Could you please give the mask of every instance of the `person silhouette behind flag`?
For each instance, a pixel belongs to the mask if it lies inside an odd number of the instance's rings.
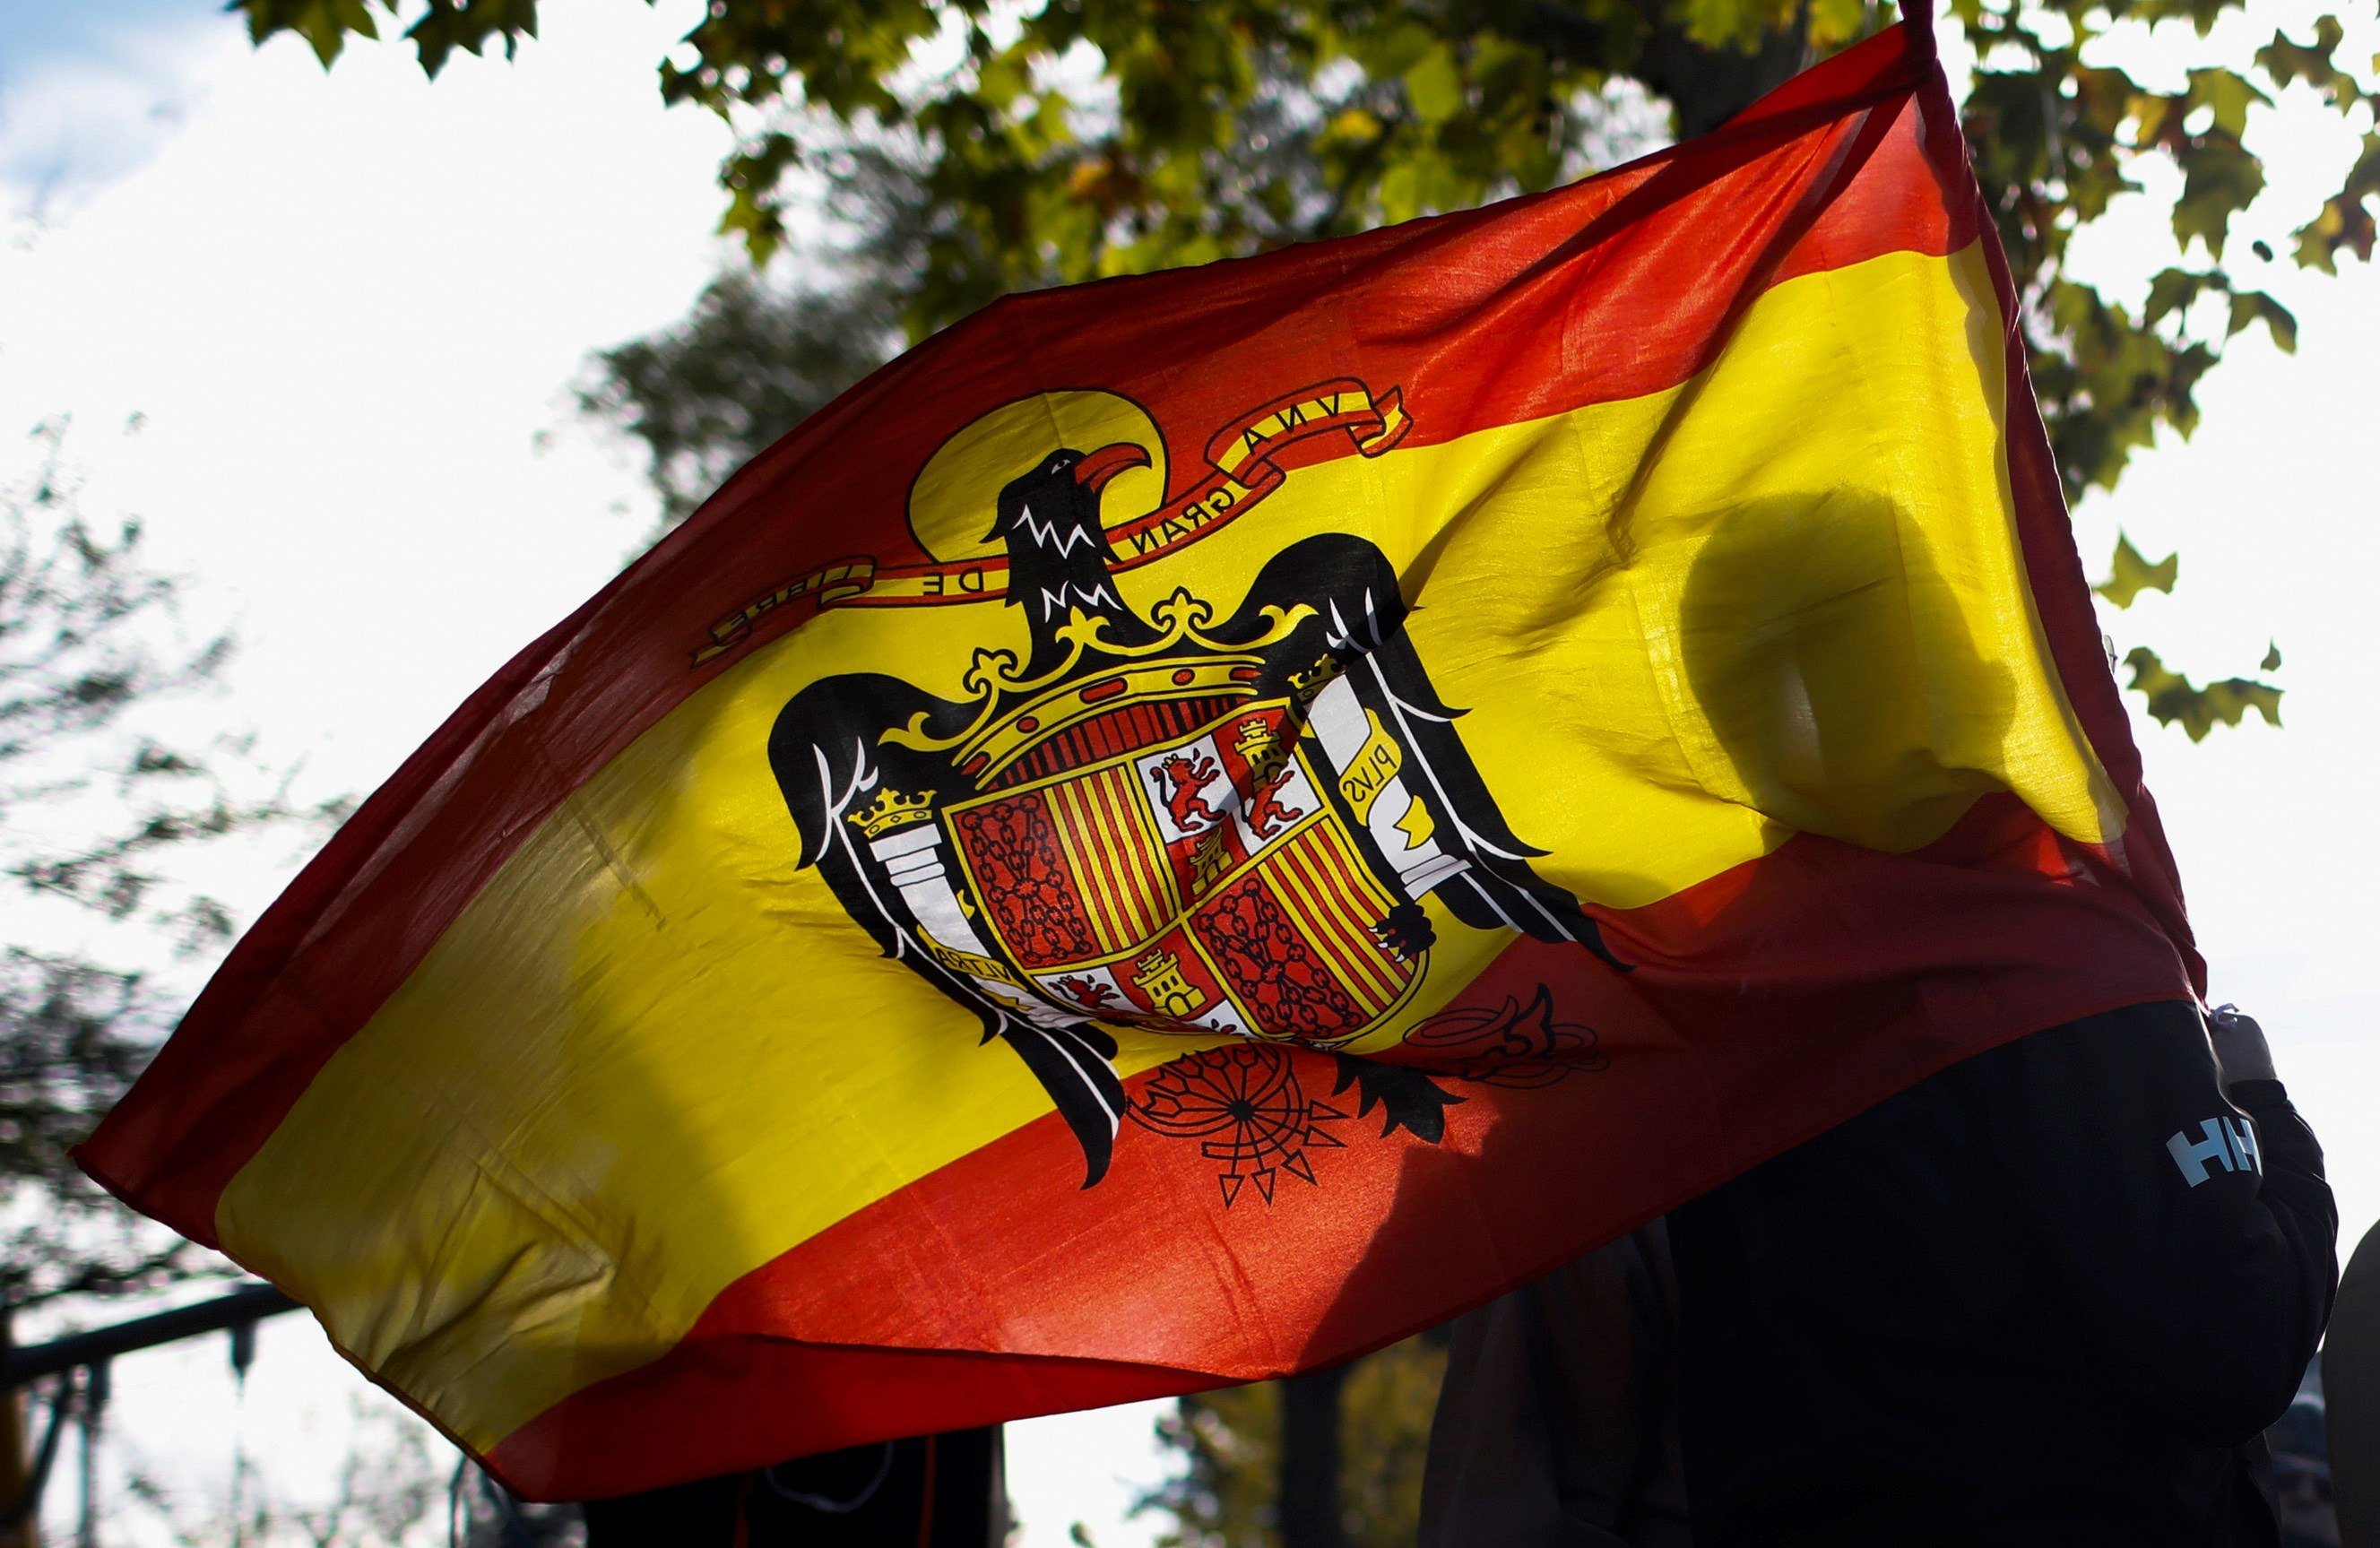
[[[1679,1285],[1682,1431],[1695,1540],[1701,1548],[1784,1544],[2269,1545],[2278,1542],[2263,1431],[2288,1409],[2331,1307],[2336,1213],[2315,1137],[2290,1106],[2257,1023],[2227,1009],[2204,1023],[2193,1005],[2136,1005],[2049,1029],[1963,1062],[1670,1215]]]
[[[2336,1211],[2314,1136],[2289,1105],[2255,1022],[2178,998],[2126,1005],[2049,1027],[1966,1059],[1670,1212],[1667,1224],[1679,1289],[1680,1431],[1697,1548],[1941,1544],[2223,1546],[2277,1542],[2261,1432],[2285,1413],[2323,1332],[2335,1279]],[[1685,657],[1729,756],[1762,808],[1819,831],[1877,729],[1925,722],[1939,692],[1921,673],[1868,670],[1893,650],[1889,621],[1839,604],[1868,575],[1936,563],[1895,509],[1838,497],[1737,512],[1695,561],[1685,610]],[[1971,686],[1956,712],[1999,718],[1991,692]],[[1992,995],[1988,978],[1972,977],[1925,992]]]
[[[1675,1542],[1660,1469],[1666,1407],[1653,1389],[1671,1368],[1688,1515],[1696,1548],[1973,1544],[2265,1548],[2279,1542],[2264,1430],[2288,1410],[2332,1305],[2337,1216],[2315,1138],[2289,1104],[2259,1027],[2246,1016],[2168,999],[2136,1004],[2046,1028],[1958,1063],[1670,1212],[1663,1224],[1676,1287],[1672,1332],[1663,1274],[1605,1262],[1606,1294],[1536,1286],[1457,1335],[1425,1505],[1427,1548],[1561,1548]],[[1855,802],[1876,728],[1917,723],[1938,695],[1913,668],[1894,674],[1890,619],[1841,605],[1880,573],[1931,564],[1912,525],[1887,502],[1832,496],[1738,508],[1695,562],[1683,616],[1683,659],[1731,766],[1763,812],[1824,832],[1830,800]],[[1988,671],[1967,670],[1961,714],[1997,717]],[[1769,1011],[1755,993],[1735,1007],[1746,1037],[1762,1035]],[[1766,917],[1757,879],[1730,906],[1742,919]],[[1547,1330],[1562,1317],[1600,1317],[1600,1327]]]

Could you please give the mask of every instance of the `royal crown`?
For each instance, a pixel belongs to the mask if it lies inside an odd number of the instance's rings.
[[[872,804],[847,813],[847,819],[859,828],[865,837],[873,840],[890,831],[930,819],[933,798],[932,792],[911,795],[886,787]]]
[[[1292,670],[1288,674],[1287,683],[1293,695],[1301,700],[1310,700],[1342,672],[1342,667],[1336,659],[1326,653],[1305,667]]]

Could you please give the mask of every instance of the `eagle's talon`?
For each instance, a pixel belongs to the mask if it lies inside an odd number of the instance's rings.
[[[1396,905],[1372,926],[1372,933],[1382,946],[1402,960],[1410,960],[1435,944],[1435,932],[1427,913],[1417,903],[1407,901]]]

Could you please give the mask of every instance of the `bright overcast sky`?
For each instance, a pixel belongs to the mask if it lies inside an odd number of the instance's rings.
[[[327,79],[294,38],[256,52],[211,0],[0,0],[0,477],[23,466],[15,435],[47,416],[71,412],[91,514],[139,513],[166,566],[194,577],[200,611],[236,623],[245,646],[222,717],[261,731],[268,757],[304,760],[312,793],[369,791],[484,676],[608,577],[653,519],[633,455],[576,420],[567,393],[589,350],[674,320],[721,260],[711,174],[723,134],[707,116],[660,107],[652,67],[688,23],[687,5],[589,0],[545,6],[544,33],[512,67],[459,56],[432,88],[398,48],[360,46]],[[2119,522],[2151,557],[2182,550],[2180,588],[2110,623],[2119,648],[2144,639],[2199,678],[2250,671],[2272,636],[2284,650],[2288,731],[2220,732],[2203,745],[2143,724],[2147,755],[2221,998],[2252,1008],[2276,1034],[2283,1074],[2330,1150],[2350,1245],[2380,1213],[2372,901],[2362,879],[2380,873],[2368,788],[2376,769],[2369,576],[2380,574],[2371,362],[2380,358],[2380,282],[2362,271],[2333,282],[2276,271],[2269,283],[2300,312],[2304,345],[2291,361],[2254,336],[2204,385],[2200,434],[2143,459],[2118,498],[2088,502],[2077,518],[2086,561],[2101,569]],[[336,1467],[322,1442],[361,1388],[296,1318],[270,1331],[239,1421],[217,1347],[121,1364],[118,1457],[197,1490],[219,1488],[241,1421],[251,1451],[281,1454],[280,1484]],[[1146,1409],[1016,1427],[1011,1466],[1029,1548],[1057,1548],[1078,1518],[1104,1548],[1148,1542],[1123,1507],[1156,1469]],[[2255,126],[2275,182],[2251,234],[2283,239],[2352,144],[2287,111]],[[2160,263],[2154,227],[2138,222],[2098,244],[2096,262],[2143,278]],[[2265,11],[2227,45],[2306,26],[2314,6]],[[241,900],[250,916],[284,877],[249,877]]]

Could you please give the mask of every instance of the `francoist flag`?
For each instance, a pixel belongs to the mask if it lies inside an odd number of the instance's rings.
[[[308,1302],[345,1354],[528,1496],[595,1497],[878,1439],[1285,1374],[1402,1337],[1622,1232],[1953,1061],[2057,1022],[2196,990],[2200,971],[2093,612],[2027,378],[2014,296],[1923,23],[1888,30],[1794,80],[1718,133],[1558,191],[1248,260],[1006,298],[890,364],[756,459],[682,526],[486,683],[362,809],[249,934],[80,1159],[111,1190]]]

